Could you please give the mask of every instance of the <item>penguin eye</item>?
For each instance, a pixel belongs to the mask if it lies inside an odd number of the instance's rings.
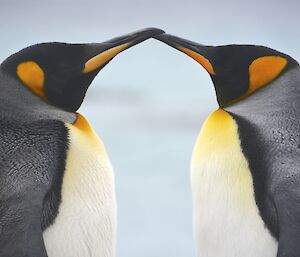
[[[256,59],[250,64],[249,69],[249,88],[247,94],[248,95],[252,93],[258,89],[264,86],[272,81],[279,76],[286,66],[288,62],[287,59],[279,56],[264,56],[266,57],[261,57]]]
[[[43,70],[42,69],[36,62],[32,61],[28,61],[19,64],[16,71],[18,78],[31,90],[36,94],[41,97],[45,97],[44,91],[45,75]]]

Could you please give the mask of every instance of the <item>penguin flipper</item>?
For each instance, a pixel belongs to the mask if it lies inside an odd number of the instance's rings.
[[[281,188],[276,194],[274,198],[276,206],[277,212],[278,217],[279,229],[278,250],[277,257],[296,257],[300,256],[300,181],[295,182],[294,180],[287,183]]]
[[[39,163],[34,160],[26,165],[21,161],[8,159],[4,163],[10,163],[10,165],[1,165],[0,168],[0,224],[0,257],[48,257],[44,245],[41,224],[41,218],[43,194],[38,185],[33,182],[36,178],[30,176],[36,172],[40,172],[38,167]]]
[[[43,231],[53,220],[58,204],[60,197],[53,194],[53,191],[60,191],[59,185],[63,172],[65,155],[67,146],[67,130],[63,122],[55,121],[44,121],[19,123],[0,119],[0,257],[48,257],[43,239]]]
[[[0,200],[1,204],[0,211],[0,256],[3,257],[48,257],[45,249],[40,221],[39,209],[37,198],[33,189],[32,191],[27,190],[23,191],[16,190],[16,193],[7,197],[2,196]]]

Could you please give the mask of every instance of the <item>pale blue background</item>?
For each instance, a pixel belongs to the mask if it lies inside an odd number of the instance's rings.
[[[80,111],[88,118],[105,143],[115,170],[119,212],[118,257],[194,257],[194,248],[192,239],[191,208],[191,198],[189,178],[189,166],[193,145],[204,118],[217,107],[213,88],[208,76],[198,64],[184,55],[155,40],[149,40],[123,53],[116,58],[102,71],[94,82]],[[161,28],[169,32],[201,43],[215,45],[235,43],[246,43],[267,45],[292,55],[295,59],[300,60],[300,1],[292,0],[212,1],[186,1],[182,0],[150,1],[73,1],[32,1],[0,0],[0,60],[24,47],[39,42],[53,41],[76,42],[100,42],[141,28],[153,26]]]

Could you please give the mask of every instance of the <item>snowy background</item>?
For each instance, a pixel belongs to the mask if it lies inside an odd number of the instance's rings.
[[[155,40],[149,40],[122,53],[101,71],[89,90],[85,102],[79,111],[87,118],[104,141],[115,170],[119,214],[118,241],[117,257],[194,257],[192,233],[192,215],[189,173],[189,164],[194,143],[204,118],[217,107],[213,88],[208,75],[198,64],[183,54]],[[151,1],[132,0],[126,1],[84,1],[0,0],[0,60],[29,45],[40,42],[56,41],[69,42],[99,42],[146,27],[159,27],[170,33],[205,44],[215,45],[241,43],[266,45],[289,54],[300,62],[300,2],[296,0],[281,1],[277,0],[228,1],[185,1],[181,0]]]

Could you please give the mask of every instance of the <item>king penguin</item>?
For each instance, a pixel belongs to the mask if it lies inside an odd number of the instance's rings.
[[[204,257],[300,257],[300,251],[300,96],[300,69],[298,63],[290,56],[264,46],[244,45],[206,46],[171,35],[163,34],[156,38],[186,54],[204,67],[211,77],[216,92],[219,108],[208,117],[203,125],[194,148],[191,164],[191,179],[193,199],[193,219],[197,256]]]
[[[100,43],[88,44],[44,43],[31,46],[7,58],[0,67],[0,174],[0,257],[115,257],[116,229],[116,206],[113,170],[103,144],[85,118],[76,112],[83,100],[86,92],[93,79],[104,66],[120,52],[163,31],[158,29],[150,28]]]

